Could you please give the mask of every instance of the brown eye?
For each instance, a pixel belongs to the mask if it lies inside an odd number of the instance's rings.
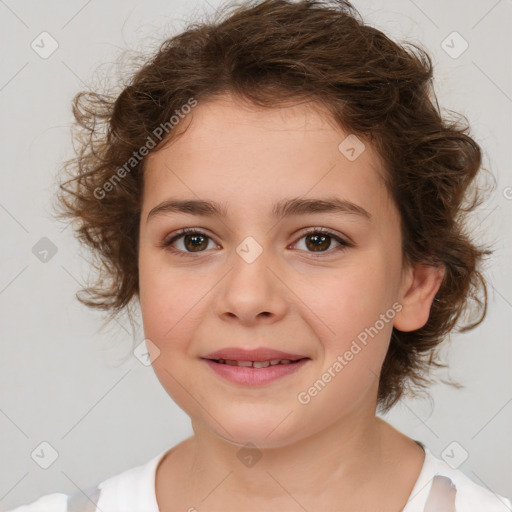
[[[354,246],[351,242],[345,240],[333,233],[322,228],[313,228],[304,234],[295,245],[300,249],[306,252],[315,253],[319,256],[326,252],[328,254]],[[333,240],[335,244],[333,247]]]
[[[206,248],[208,245],[207,237],[200,234],[196,234],[190,235],[184,235],[183,239],[185,248],[191,252],[200,251]]]
[[[329,248],[331,244],[331,238],[329,235],[319,234],[306,235],[306,246],[313,251],[323,251]]]
[[[217,246],[210,237],[203,232],[193,229],[188,228],[182,230],[171,238],[163,242],[162,246],[175,253],[182,255],[205,252],[211,242],[215,248]]]

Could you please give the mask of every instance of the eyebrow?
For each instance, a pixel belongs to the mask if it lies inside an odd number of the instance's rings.
[[[347,200],[338,198],[312,199],[291,198],[291,199],[282,200],[274,204],[272,211],[272,216],[276,219],[282,219],[290,216],[319,213],[334,213],[356,215],[371,220],[371,214],[361,206]],[[201,216],[216,216],[224,218],[228,217],[225,205],[217,203],[213,201],[199,200],[184,200],[168,199],[154,207],[148,214],[146,221],[147,223],[153,217],[170,213],[182,213]]]

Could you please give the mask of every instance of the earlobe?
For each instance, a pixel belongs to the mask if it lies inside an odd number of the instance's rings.
[[[395,317],[393,326],[400,331],[411,331],[419,329],[427,323],[429,317],[431,306],[436,294],[441,286],[444,275],[444,265],[437,266],[422,264],[416,264],[415,266],[408,269],[407,274],[403,281],[403,285],[399,297],[399,301],[402,306],[401,310]]]

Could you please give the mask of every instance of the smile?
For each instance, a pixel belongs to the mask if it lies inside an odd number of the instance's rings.
[[[231,382],[247,386],[264,385],[294,373],[301,369],[311,359],[307,358],[303,358],[296,360],[284,359],[280,359],[261,361],[244,361],[220,359],[219,360],[209,359],[203,359],[208,366],[220,377]]]
[[[227,364],[233,366],[247,367],[260,368],[264,368],[269,366],[273,366],[281,364],[292,364],[297,362],[296,360],[294,361],[287,359],[278,360],[258,361],[246,361],[230,360],[220,359],[215,361],[221,364]]]

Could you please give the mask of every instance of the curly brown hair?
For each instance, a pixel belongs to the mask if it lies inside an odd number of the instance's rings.
[[[432,85],[433,69],[429,54],[416,44],[398,44],[378,30],[365,24],[357,10],[347,1],[289,0],[269,0],[222,6],[208,21],[190,24],[185,31],[163,42],[156,53],[139,68],[119,95],[81,91],[74,99],[73,112],[76,119],[78,154],[64,165],[70,178],[60,185],[61,216],[77,222],[76,235],[96,256],[97,282],[77,293],[77,299],[88,306],[110,312],[110,319],[127,308],[138,295],[138,236],[145,159],[139,156],[156,150],[179,134],[169,128],[169,121],[193,98],[198,102],[229,92],[262,107],[273,108],[303,99],[314,100],[326,106],[337,126],[374,146],[385,165],[387,187],[400,213],[404,262],[444,266],[444,278],[433,303],[426,326],[407,333],[394,329],[380,376],[378,406],[385,412],[391,408],[407,390],[423,390],[429,381],[426,377],[431,366],[443,367],[436,348],[463,316],[471,323],[460,329],[465,331],[479,324],[486,315],[487,289],[479,264],[488,250],[475,245],[465,231],[465,215],[477,205],[476,195],[469,201],[469,189],[481,165],[481,147],[469,136],[467,123],[442,117]],[[155,142],[164,127],[166,136]]]

